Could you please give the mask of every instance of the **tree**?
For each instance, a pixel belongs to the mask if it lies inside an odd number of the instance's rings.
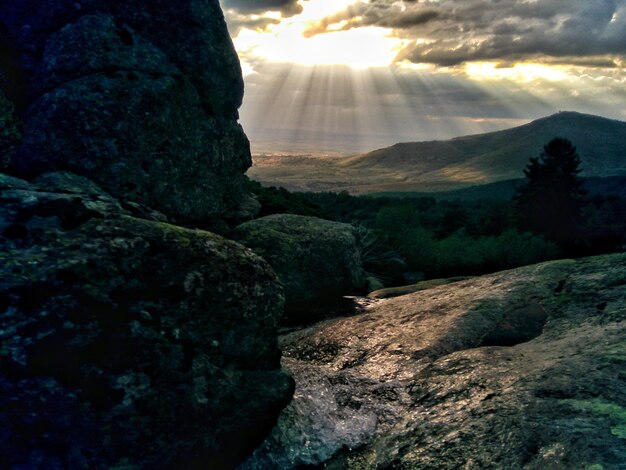
[[[521,230],[544,235],[550,239],[568,247],[579,238],[582,228],[582,209],[585,203],[584,199],[587,192],[582,188],[582,180],[578,177],[580,161],[575,148],[569,140],[561,138],[555,138],[546,145],[539,158],[531,158],[524,172],[526,180],[518,189],[515,197],[518,226]]]

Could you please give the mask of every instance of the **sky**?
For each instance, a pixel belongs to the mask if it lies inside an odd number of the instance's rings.
[[[562,110],[583,112],[626,121],[626,0],[220,0],[244,72],[245,96],[239,119],[252,143],[253,153],[292,153],[349,154],[375,149],[399,142],[443,139],[512,127]]]

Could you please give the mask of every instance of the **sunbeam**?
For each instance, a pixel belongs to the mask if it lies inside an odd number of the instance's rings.
[[[569,49],[566,55],[550,46],[555,55],[533,53],[526,57],[521,51],[518,58],[481,57],[465,50],[464,33],[437,11],[457,1],[449,0],[438,5],[429,2],[432,13],[417,14],[421,3],[412,5],[390,1],[386,10],[382,2],[302,0],[283,3],[302,8],[256,10],[247,16],[234,10],[226,10],[245,74],[246,92],[240,118],[256,152],[282,152],[348,154],[405,141],[434,140],[507,128],[562,110],[573,110],[622,119],[626,116],[626,81],[624,56],[610,52],[618,42],[609,42],[604,53],[577,58]],[[447,29],[445,40],[453,49],[441,49],[438,29],[430,29],[430,22]],[[616,11],[609,22],[611,35],[625,20]],[[478,51],[488,39],[488,35],[472,45]],[[511,26],[512,19],[504,18],[502,23]],[[413,27],[404,24],[409,21],[417,21]],[[522,41],[522,30],[514,41]],[[440,59],[434,60],[435,51]]]

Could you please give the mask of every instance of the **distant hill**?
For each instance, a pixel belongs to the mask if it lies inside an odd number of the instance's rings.
[[[512,199],[515,194],[515,190],[517,186],[523,183],[524,179],[512,179],[481,185],[477,185],[455,190],[434,192],[383,192],[370,194],[373,197],[387,197],[408,198],[431,197],[437,200],[456,200],[471,201],[484,200],[503,201]],[[612,176],[610,177],[593,177],[583,178],[583,186],[590,194],[597,195],[616,195],[626,200],[626,176]]]
[[[444,141],[401,143],[364,154],[348,157],[258,157],[248,175],[264,184],[284,186],[288,189],[305,191],[346,190],[355,193],[364,193],[386,191],[444,191],[521,177],[530,157],[538,156],[547,142],[555,137],[563,137],[571,140],[577,148],[582,161],[583,176],[626,176],[626,122],[573,112],[561,112],[515,128],[483,134],[460,137]]]

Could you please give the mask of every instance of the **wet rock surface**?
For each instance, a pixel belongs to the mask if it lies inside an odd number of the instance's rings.
[[[17,109],[23,124],[22,140],[7,164],[8,171],[15,176],[30,178],[44,172],[63,170],[90,177],[114,196],[150,206],[181,222],[208,225],[236,211],[243,197],[243,172],[251,165],[249,143],[237,119],[243,93],[241,70],[218,1],[192,0],[169,2],[158,0],[86,1],[13,0],[0,3],[0,48],[3,58],[0,74],[3,91]]]
[[[3,468],[55,469],[140,468],[232,468],[264,439],[293,392],[291,380],[280,368],[275,326],[282,314],[283,298],[279,282],[268,264],[247,248],[208,232],[186,229],[165,223],[163,214],[137,204],[122,204],[89,180],[67,173],[42,174],[34,183],[0,175],[0,417],[0,461]]]
[[[493,274],[390,299],[371,301],[365,312],[354,317],[332,320],[281,337],[284,367],[292,372],[297,384],[294,400],[283,412],[271,436],[241,469],[286,468],[373,469],[625,469],[626,465],[626,254],[618,254],[584,259],[556,261]]]
[[[351,306],[350,302],[345,302],[342,297],[359,289],[364,282],[359,249],[354,227],[348,224],[328,221],[313,217],[285,214],[276,214],[247,222],[237,227],[231,235],[234,239],[251,248],[270,263],[284,285],[286,301],[285,322],[290,323],[309,323],[325,317],[330,309],[337,311],[344,310],[343,305]]]

